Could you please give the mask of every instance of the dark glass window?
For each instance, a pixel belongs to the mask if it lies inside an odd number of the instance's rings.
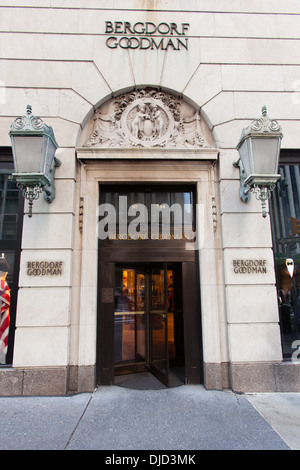
[[[9,270],[5,280],[10,292],[9,319],[8,340],[8,345],[5,351],[0,346],[0,366],[6,366],[12,364],[15,323],[18,288],[19,268],[21,245],[21,239],[23,216],[24,201],[20,191],[13,182],[9,181],[9,176],[13,171],[13,164],[11,148],[4,147],[0,147],[0,257],[4,256],[9,265]],[[4,309],[2,309],[2,314],[0,322],[4,319]],[[4,304],[1,302],[2,308]]]
[[[293,354],[297,356],[297,349],[300,344],[300,152],[282,152],[280,162],[279,170],[281,175],[281,179],[277,184],[270,201],[270,209],[276,277],[280,323],[282,342],[283,357],[286,359],[293,359]]]
[[[18,213],[19,201],[19,195],[20,191],[13,182],[9,181],[9,175],[6,170],[0,170],[0,240],[16,240],[17,236]]]
[[[115,215],[109,219],[111,223],[110,231],[112,239],[116,234],[116,238],[128,231],[124,236],[128,237],[132,227],[136,228],[135,221],[140,220],[140,226],[136,231],[141,233],[141,239],[149,238],[156,239],[158,234],[160,239],[175,238],[180,239],[185,237],[189,239],[193,239],[193,231],[195,227],[194,200],[194,192],[192,188],[156,186],[150,187],[135,187],[137,186],[119,188],[102,186],[100,189],[100,204],[110,204],[114,209]],[[102,208],[100,216],[104,216],[108,222],[108,215]],[[115,220],[115,229],[112,228]]]

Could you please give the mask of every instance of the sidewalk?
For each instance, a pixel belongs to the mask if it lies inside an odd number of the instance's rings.
[[[224,449],[247,450],[300,449],[300,393],[290,393],[239,395],[223,391],[207,391],[201,386],[188,385],[171,389],[149,390],[134,390],[117,386],[100,387],[93,392],[64,397],[0,397],[0,450],[64,450],[159,450],[220,450]]]

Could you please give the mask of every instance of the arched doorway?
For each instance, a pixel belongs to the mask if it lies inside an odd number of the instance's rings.
[[[78,159],[84,164],[85,183],[88,188],[84,203],[90,215],[95,210],[98,228],[97,239],[98,268],[97,283],[97,351],[96,368],[98,384],[113,384],[117,373],[149,369],[167,385],[172,386],[170,371],[177,361],[184,369],[183,380],[187,383],[203,383],[203,372],[198,243],[199,205],[205,206],[209,192],[213,192],[213,163],[217,158],[217,151],[213,146],[213,140],[208,128],[196,109],[181,98],[154,88],[148,87],[123,94],[101,105],[83,131],[83,146],[76,149]],[[169,231],[165,233],[164,210],[169,210]],[[94,243],[92,236],[84,230],[84,245],[88,246],[88,239]],[[181,216],[181,236],[178,230],[176,206]],[[160,210],[159,219],[154,219],[153,207]],[[118,296],[121,304],[127,302],[127,310],[118,306]],[[108,215],[108,208],[112,209],[112,219]],[[174,300],[172,305],[168,301],[172,295]],[[143,299],[138,293],[144,290]],[[186,225],[191,232],[185,233]],[[96,204],[94,197],[99,194]]]

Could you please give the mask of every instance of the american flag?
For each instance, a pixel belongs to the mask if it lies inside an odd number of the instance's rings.
[[[0,299],[1,303],[0,320],[0,347],[1,351],[5,354],[7,353],[9,327],[10,319],[9,306],[10,308],[10,291],[8,285],[5,280],[1,279],[0,282]]]

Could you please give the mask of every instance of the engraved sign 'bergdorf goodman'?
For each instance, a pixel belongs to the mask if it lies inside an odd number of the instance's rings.
[[[257,274],[262,273],[260,274],[265,274],[267,273],[267,269],[266,265],[267,261],[264,259],[244,259],[246,260],[240,259],[235,259],[237,260],[233,260],[233,269],[234,273],[239,274],[248,274],[252,273]]]
[[[27,262],[27,275],[32,276],[61,276],[63,273],[63,261],[29,261],[31,262]]]
[[[150,22],[137,22],[133,24],[129,22],[115,21],[105,21],[105,33],[110,35],[106,40],[106,46],[111,49],[115,49],[119,48],[123,49],[164,50],[179,50],[183,49],[188,50],[188,38],[184,37],[186,34],[190,25],[187,23],[182,23],[177,25],[177,23],[166,23],[164,22],[157,24]]]

